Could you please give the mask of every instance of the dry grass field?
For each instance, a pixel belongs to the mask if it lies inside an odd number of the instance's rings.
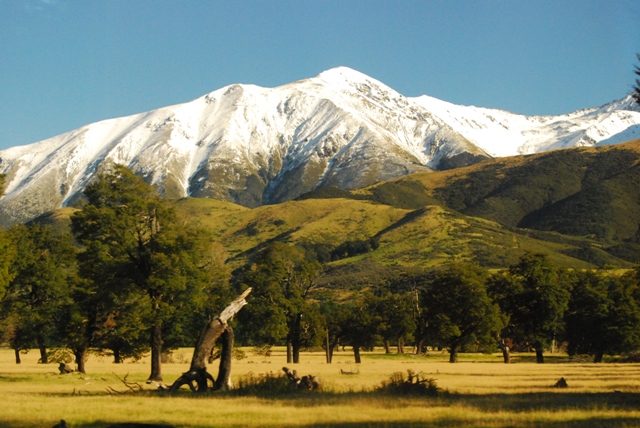
[[[295,367],[300,374],[316,374],[323,380],[324,392],[275,395],[240,396],[233,392],[217,393],[198,396],[185,389],[172,396],[156,392],[145,382],[150,366],[144,359],[136,363],[112,364],[108,357],[92,356],[87,365],[87,374],[58,375],[56,364],[38,365],[36,350],[23,355],[21,365],[15,365],[12,350],[0,349],[0,427],[51,427],[63,418],[72,427],[102,427],[121,422],[163,423],[183,427],[291,427],[295,426],[386,427],[459,426],[629,427],[640,426],[640,364],[597,364],[569,362],[566,356],[547,356],[548,364],[536,365],[531,355],[515,355],[514,364],[504,366],[499,355],[462,355],[459,364],[448,364],[446,354],[434,354],[427,357],[414,357],[407,355],[385,355],[380,352],[364,353],[362,365],[353,365],[351,352],[338,352],[332,365],[325,364],[323,353],[302,353],[302,363]],[[394,372],[419,371],[435,379],[444,392],[437,397],[394,396],[372,391]],[[279,373],[285,361],[282,349],[276,349],[270,357],[255,355],[246,347],[246,359],[234,361],[233,382],[248,373]],[[189,367],[190,349],[177,350],[172,357],[176,362],[162,365],[165,382],[170,383]],[[127,380],[140,383],[146,391],[131,393],[119,379],[128,375]],[[567,380],[569,388],[557,389],[552,387],[561,376]],[[353,375],[340,375],[340,370],[355,371],[360,373]],[[109,387],[123,394],[106,392]]]

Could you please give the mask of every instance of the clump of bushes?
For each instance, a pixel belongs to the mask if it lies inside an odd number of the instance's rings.
[[[237,388],[232,391],[239,395],[263,395],[270,396],[284,394],[307,392],[317,392],[321,390],[320,385],[320,380],[315,376],[309,375],[298,378],[296,370],[290,370],[286,367],[283,367],[283,371],[286,375],[271,372],[257,375],[251,372],[240,378],[238,382]]]
[[[259,356],[270,357],[272,353],[272,345],[267,344],[260,346],[256,346],[252,349],[252,353]]]
[[[334,261],[366,253],[372,250],[379,248],[379,238],[373,237],[366,240],[361,240],[347,241],[341,244],[332,251],[331,252],[331,260]]]
[[[389,380],[382,382],[380,386],[375,389],[376,392],[386,393],[392,395],[404,395],[436,397],[441,391],[437,385],[435,379],[426,377],[420,372],[416,372],[409,369],[406,377],[403,372],[397,372],[391,375]]]
[[[255,374],[250,372],[238,379],[237,387],[233,391],[240,395],[272,395],[287,394],[292,392],[291,381],[283,374],[270,372],[261,374]]]

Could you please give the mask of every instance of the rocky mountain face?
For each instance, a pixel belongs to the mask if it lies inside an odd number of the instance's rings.
[[[408,98],[372,78],[350,69],[342,67],[329,70],[313,78],[270,89],[249,85],[231,85],[189,102],[131,116],[103,121],[33,144],[0,151],[0,173],[7,175],[5,196],[0,201],[0,223],[5,224],[29,220],[51,209],[76,203],[88,182],[102,169],[113,163],[125,164],[154,184],[167,197],[206,197],[229,201],[250,207],[287,201],[319,187],[336,186],[345,189],[353,189],[416,172],[465,166],[490,157],[536,152],[579,145],[610,144],[630,139],[640,132],[640,113],[629,97],[601,107],[553,117],[528,117],[497,110],[458,106],[428,97]]]

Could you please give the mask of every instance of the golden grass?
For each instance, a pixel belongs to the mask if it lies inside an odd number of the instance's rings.
[[[500,356],[463,355],[460,363],[448,364],[446,354],[437,353],[428,357],[386,356],[380,353],[365,353],[357,375],[342,376],[340,369],[350,371],[356,368],[350,352],[337,352],[331,365],[326,364],[322,353],[302,353],[302,363],[295,367],[300,374],[317,374],[324,382],[326,393],[301,395],[241,397],[228,393],[214,393],[199,397],[185,389],[174,396],[160,394],[144,383],[149,371],[148,361],[115,365],[106,357],[92,356],[87,364],[88,374],[57,375],[56,365],[37,365],[37,352],[25,354],[21,365],[14,364],[12,351],[3,348],[0,352],[0,426],[15,427],[52,426],[63,418],[73,427],[103,427],[116,422],[154,422],[186,427],[223,426],[338,426],[353,427],[376,426],[402,427],[419,426],[640,426],[640,364],[591,364],[567,363],[566,357],[548,356],[550,364],[538,365],[530,363],[531,355],[515,355],[516,364],[502,365]],[[449,392],[437,398],[394,397],[370,392],[392,373],[409,369],[423,372],[436,379],[439,386]],[[233,381],[248,373],[280,372],[285,360],[283,349],[276,349],[272,357],[257,356],[246,348],[247,359],[234,362]],[[190,349],[176,350],[175,359],[183,362],[163,365],[164,380],[169,384],[187,369]],[[141,393],[108,394],[105,389],[128,390],[116,376],[125,377],[128,373],[128,380],[139,382],[148,391]],[[570,384],[568,389],[556,389],[551,387],[562,376]]]

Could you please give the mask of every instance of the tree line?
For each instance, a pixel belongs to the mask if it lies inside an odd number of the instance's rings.
[[[394,343],[398,352],[403,353],[407,344],[413,344],[412,352],[423,353],[427,348],[448,350],[451,362],[457,362],[459,351],[487,352],[502,351],[505,363],[510,363],[510,350],[535,351],[537,363],[544,363],[544,350],[565,345],[569,355],[592,355],[594,362],[602,362],[603,356],[631,352],[640,349],[640,278],[637,269],[620,275],[604,270],[577,271],[555,268],[544,254],[526,254],[516,264],[495,273],[471,264],[452,265],[432,270],[408,270],[399,277],[361,292],[340,290],[329,293],[313,285],[323,270],[315,260],[306,258],[302,249],[277,242],[260,254],[239,273],[239,279],[254,287],[254,300],[240,316],[239,328],[245,339],[257,343],[287,343],[289,362],[299,362],[299,348],[323,346],[330,362],[332,350],[340,345],[352,347],[356,363],[360,363],[360,350],[383,345],[389,354]]]
[[[597,363],[606,355],[634,351],[640,347],[640,290],[637,270],[618,275],[605,271],[574,271],[554,268],[543,254],[527,254],[516,264],[496,273],[471,265],[453,265],[432,270],[407,270],[402,276],[363,291],[337,290],[319,286],[324,260],[310,244],[292,245],[278,241],[256,253],[244,266],[230,273],[222,248],[196,220],[178,216],[170,203],[159,197],[153,187],[122,165],[113,165],[85,189],[85,204],[71,216],[70,232],[37,223],[14,226],[0,233],[0,341],[14,348],[17,364],[22,350],[37,349],[44,364],[60,349],[70,349],[80,372],[84,372],[88,351],[112,354],[115,362],[151,353],[151,380],[162,380],[162,356],[177,346],[192,346],[201,329],[238,291],[252,286],[249,303],[234,322],[236,342],[246,345],[287,345],[287,362],[299,363],[301,350],[324,347],[329,363],[337,346],[350,346],[359,364],[361,351],[382,344],[389,353],[393,344],[402,353],[409,344],[419,353],[431,348],[448,349],[451,363],[457,361],[459,352],[502,350],[505,362],[509,362],[511,350],[535,350],[538,363],[544,362],[544,353],[553,343],[566,344],[569,355],[590,354]],[[344,246],[342,257],[348,257],[351,246]]]

